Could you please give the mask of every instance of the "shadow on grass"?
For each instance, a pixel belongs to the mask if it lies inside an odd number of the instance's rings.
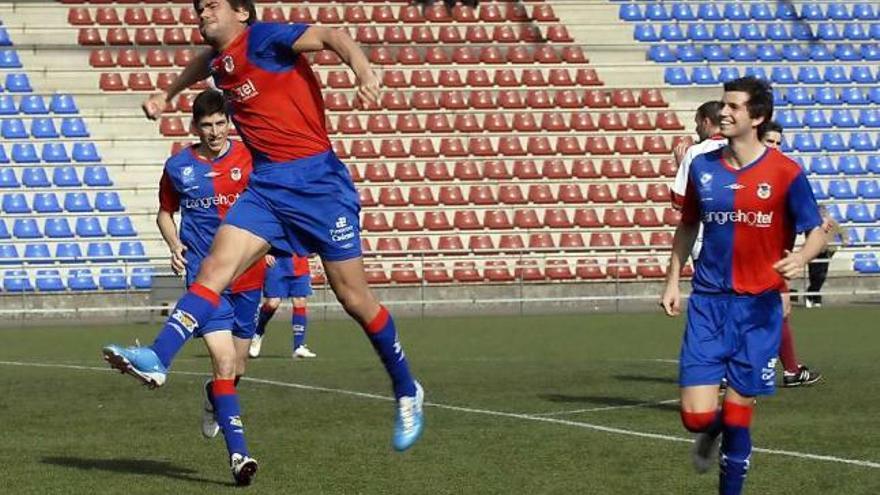
[[[633,382],[652,383],[673,384],[677,385],[678,381],[675,377],[668,377],[645,375],[636,375],[628,374],[626,375],[615,375],[613,378],[617,380]]]
[[[59,457],[46,457],[42,459],[42,463],[52,465],[83,470],[98,470],[119,473],[161,476],[171,479],[223,486],[235,486],[231,481],[227,483],[194,475],[198,472],[188,468],[177,466],[170,462],[141,459],[124,458],[120,459],[99,459],[75,457]]]
[[[598,407],[635,407],[665,411],[678,411],[680,406],[676,403],[663,404],[657,403],[652,403],[643,399],[634,399],[622,397],[602,396],[578,396],[559,394],[539,394],[539,398],[550,402],[574,404],[583,404],[594,405]]]

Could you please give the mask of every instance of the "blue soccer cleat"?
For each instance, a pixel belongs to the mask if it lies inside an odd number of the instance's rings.
[[[166,381],[167,370],[153,350],[148,347],[131,346],[126,348],[111,344],[102,349],[103,357],[113,368],[125,373],[132,375],[151,388],[161,387]]]
[[[415,381],[416,392],[416,396],[403,396],[398,401],[397,417],[396,417],[392,442],[393,448],[398,451],[404,451],[411,447],[421,436],[424,426],[423,408],[424,398],[424,391],[421,385]]]

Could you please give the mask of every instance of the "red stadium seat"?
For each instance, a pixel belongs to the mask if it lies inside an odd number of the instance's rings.
[[[418,222],[415,213],[411,211],[404,211],[394,213],[393,226],[394,229],[401,232],[420,231],[421,227]],[[382,203],[381,196],[380,197],[380,203]],[[404,204],[405,200],[403,200]]]
[[[409,42],[409,38],[403,28],[395,25],[396,26],[385,26],[382,37],[382,41],[389,44],[404,44]]]
[[[379,194],[379,202],[380,206],[395,207],[407,206],[407,201],[404,197],[400,188],[398,187],[381,187]],[[409,212],[396,212],[394,222],[396,226],[398,214],[412,213],[411,211]]]
[[[430,238],[426,236],[414,236],[408,238],[406,248],[407,252],[412,253],[416,253],[433,254],[434,248]]]
[[[572,177],[580,179],[596,179],[601,177],[592,160],[588,159],[578,159],[572,162]]]
[[[497,154],[488,137],[477,137],[475,138],[470,138],[468,142],[468,152],[475,156],[494,156]]]
[[[574,136],[563,136],[558,138],[557,137],[556,153],[564,155],[583,155],[583,149],[581,146],[578,138]]]
[[[663,215],[663,221],[664,225],[671,226],[677,226],[679,223],[681,218],[681,214],[678,210],[671,208],[664,208]]]
[[[546,261],[544,275],[551,280],[573,280],[575,277],[571,270],[568,260],[562,259],[551,259]]]
[[[96,9],[95,16],[95,20],[98,25],[106,26],[111,25],[122,25],[122,21],[119,18],[116,9],[111,7],[100,7]]]
[[[105,49],[93,49],[90,53],[89,62],[90,66],[98,68],[115,67],[116,63],[113,58],[112,51]]]
[[[379,158],[380,154],[376,151],[372,141],[363,139],[356,139],[351,144],[351,152],[352,156],[362,159],[369,158]]]
[[[694,137],[687,135],[678,135],[673,137],[671,143],[669,147],[670,150],[673,149],[681,144],[685,144],[689,147],[695,144]]]
[[[289,22],[294,23],[312,24],[316,22],[315,21],[309,8],[305,6],[295,6],[290,9],[288,17]]]
[[[444,211],[426,211],[423,222],[425,229],[431,231],[444,231],[453,229]]]
[[[470,25],[466,27],[465,38],[468,42],[473,43],[487,43],[491,41],[491,38],[487,31],[485,27],[480,25]]]
[[[680,122],[675,112],[667,112],[662,112],[657,115],[656,124],[656,128],[663,130],[683,130],[684,126]]]
[[[393,263],[391,269],[391,282],[399,284],[414,284],[421,283],[422,279],[419,273],[417,272],[413,263]]]
[[[542,227],[542,225],[535,210],[529,209],[518,209],[514,211],[513,223],[515,227],[526,229],[536,229]]]
[[[108,44],[116,46],[131,45],[132,43],[127,30],[124,28],[108,28],[106,39]]]
[[[509,122],[505,114],[501,113],[487,113],[484,117],[482,128],[490,132],[497,132],[499,133],[511,131],[513,128]]]
[[[435,149],[432,142],[429,138],[416,138],[411,140],[410,154],[415,157],[425,158],[430,157],[436,157],[440,155]]]
[[[439,85],[434,79],[432,72],[429,70],[421,69],[419,70],[415,70],[411,72],[410,83],[412,86],[422,88],[429,87],[433,88]]]
[[[468,103],[468,105],[472,108],[480,110],[491,109],[495,108],[495,104],[493,100],[492,92],[484,90],[476,90],[470,92]]]
[[[399,238],[395,237],[380,237],[377,241],[375,251],[380,252],[395,252],[399,253],[403,251],[403,249]]]
[[[639,101],[642,106],[649,107],[667,107],[668,105],[665,101],[659,89],[644,89],[640,92]]]
[[[351,157],[343,141],[339,140],[334,140],[331,144],[334,151],[336,155],[340,158],[346,158]]]
[[[613,153],[605,137],[603,136],[588,136],[586,140],[586,149],[588,153],[595,155],[609,155]]]
[[[663,226],[653,208],[636,208],[633,217],[633,221],[637,226],[644,227],[658,227]]]
[[[403,65],[422,65],[423,63],[420,53],[415,48],[407,46],[399,48],[397,55],[397,62]]]
[[[457,179],[464,181],[480,181],[482,178],[481,172],[474,161],[470,160],[465,160],[456,162],[453,175]]]
[[[627,119],[627,127],[632,130],[646,131],[655,129],[654,125],[647,114],[643,112],[629,112]]]
[[[563,25],[552,25],[547,28],[546,35],[547,40],[553,42],[570,42],[574,41],[574,40],[567,30],[567,28]]]
[[[86,26],[94,24],[94,22],[88,9],[81,7],[71,7],[68,11],[68,23],[75,26]]]
[[[669,186],[666,184],[659,184],[655,183],[647,185],[647,191],[646,195],[649,200],[654,202],[665,203],[671,201],[671,192]]]
[[[514,113],[513,127],[515,130],[523,132],[538,132],[541,128],[535,118],[533,113]]]
[[[373,6],[370,17],[373,22],[380,23],[392,23],[396,22],[396,19],[390,5],[377,5]]]
[[[377,65],[393,65],[395,62],[394,57],[391,51],[388,47],[380,46],[373,47],[369,50],[368,55],[370,62]]]
[[[493,83],[485,69],[469,69],[466,74],[466,84],[473,87],[491,87]]]
[[[584,112],[573,112],[570,117],[569,126],[572,130],[590,132],[598,131],[598,127],[594,122],[590,113]]]
[[[499,249],[504,252],[520,252],[525,250],[525,244],[521,236],[517,234],[501,234],[499,241]]]
[[[394,128],[399,132],[406,133],[419,133],[424,131],[416,115],[407,113],[409,114],[399,114]]]
[[[383,114],[376,114],[368,116],[367,127],[368,132],[376,134],[384,134],[393,133],[395,129],[393,128],[387,115]]]
[[[363,230],[371,232],[384,232],[391,231],[391,228],[383,212],[365,212],[363,215],[363,219],[362,226]]]
[[[177,27],[173,28],[166,28],[163,33],[163,44],[168,45],[188,45],[189,43],[183,29]]]
[[[576,76],[575,80],[578,85],[587,86],[600,86],[605,83],[603,83],[594,69],[577,69]],[[568,47],[563,49],[563,53],[565,53]]]
[[[353,88],[354,84],[349,75],[349,71],[337,70],[330,70],[327,75],[327,86],[336,89],[344,89]],[[386,71],[386,78],[388,73]]]
[[[461,87],[465,86],[464,80],[462,80],[458,71],[454,70],[443,69],[439,71],[439,75],[438,80],[440,86],[445,87]]]
[[[449,11],[445,5],[437,5],[428,6],[424,11],[425,20],[429,22],[448,22],[453,21]]]
[[[479,52],[476,48],[465,46],[458,46],[452,50],[452,58],[453,62],[458,64],[473,65],[477,64],[479,61]]]
[[[129,89],[137,91],[152,91],[156,89],[152,82],[148,73],[142,72],[134,72],[129,74],[127,84]]]
[[[603,177],[614,179],[628,178],[629,174],[625,168],[621,159],[603,159],[601,167],[601,173]]]
[[[180,117],[162,117],[160,124],[160,132],[163,136],[172,137],[180,137],[189,135],[188,129],[184,125]]]
[[[425,164],[425,177],[430,181],[448,181],[453,179],[445,162],[429,162]]]
[[[525,204],[527,201],[519,185],[515,184],[504,184],[499,187],[499,195],[498,193],[499,202],[505,204]]]
[[[586,201],[578,184],[563,184],[559,186],[558,200],[567,204],[581,204]]]
[[[575,210],[574,219],[574,224],[580,227],[587,228],[597,228],[603,225],[599,219],[596,210],[592,208],[580,208]]]
[[[560,20],[555,14],[551,5],[546,3],[540,3],[533,6],[531,17],[534,21],[547,22],[556,22]]]
[[[96,46],[103,45],[104,43],[98,30],[94,28],[81,28],[78,33],[78,44],[84,46]]]
[[[440,26],[438,34],[438,38],[440,43],[448,43],[453,44],[465,42],[460,32],[456,26]]]
[[[547,137],[543,136],[532,136],[528,138],[527,145],[527,150],[529,154],[536,156],[543,156],[556,154]]]
[[[421,8],[413,5],[402,6],[399,13],[399,20],[405,23],[421,23],[425,22],[425,18],[423,17]]]
[[[411,37],[412,41],[417,44],[423,44],[428,45],[437,43],[437,41],[433,31],[427,26],[417,26],[412,28]],[[448,61],[448,55],[442,47],[429,47],[427,60],[431,63],[436,63],[436,57],[445,57]],[[432,50],[437,53],[433,54],[429,54]]]
[[[543,224],[548,227],[553,228],[571,228],[573,225],[567,214],[565,209],[559,208],[547,208],[544,213]]]
[[[421,182],[423,178],[415,163],[411,162],[403,162],[395,165],[394,179],[404,182]]]
[[[482,228],[482,226],[475,212],[471,210],[459,210],[454,213],[454,218],[453,223],[456,228],[460,230],[478,230]]]
[[[480,6],[479,13],[479,19],[484,22],[491,23],[501,23],[505,20],[503,15],[499,9],[497,4],[484,4]]]
[[[542,44],[537,46],[534,52],[534,61],[538,63],[547,64],[558,64],[562,62],[562,60],[553,46],[546,44]],[[574,63],[582,63],[579,61],[574,61]],[[566,53],[564,49],[562,53]]]
[[[608,131],[623,131],[627,129],[626,125],[622,120],[619,113],[615,112],[604,112],[600,114],[598,125],[601,129]]]
[[[483,163],[482,176],[488,179],[501,180],[506,180],[512,177],[508,170],[506,162],[502,160],[488,160]]]
[[[390,280],[384,270],[382,264],[378,263],[365,263],[364,266],[367,282],[371,285],[381,285],[388,284]]]
[[[343,23],[338,10],[334,7],[323,6],[318,8],[317,13],[317,22],[321,24],[338,24]]]
[[[440,147],[439,151],[440,155],[448,157],[454,157],[467,156],[468,153],[462,142],[459,138],[442,138],[440,141]]]
[[[172,67],[173,64],[166,51],[156,48],[151,48],[147,51],[146,60],[146,65],[153,67]]]
[[[513,167],[513,175],[517,178],[523,180],[533,180],[540,179],[542,176],[537,167],[536,163],[532,160],[515,160]]]
[[[664,270],[661,266],[657,258],[651,257],[649,258],[639,258],[638,261],[636,271],[637,275],[644,278],[663,278],[665,275]]]
[[[678,166],[672,158],[665,158],[660,160],[658,172],[661,176],[670,178],[675,177],[677,172]]]
[[[374,44],[381,43],[382,40],[375,26],[358,26],[355,37],[355,40],[363,44]]]
[[[408,110],[410,107],[406,100],[404,94],[398,91],[387,91],[383,93],[381,100],[381,107],[387,110]],[[340,92],[339,95],[345,97]]]
[[[589,246],[592,248],[609,248],[616,247],[614,240],[610,233],[606,232],[594,232],[590,234]]]
[[[640,178],[655,178],[660,176],[654,169],[652,162],[647,159],[633,159],[630,168],[630,172],[633,177]]]
[[[324,96],[327,109],[337,111],[347,111],[352,109],[351,104],[344,93],[330,92],[326,92]],[[392,93],[386,92],[383,96],[383,101],[386,96],[392,95]]]
[[[496,42],[505,43],[513,43],[519,41],[518,35],[517,34],[510,25],[496,25],[493,31],[492,39]]]
[[[539,268],[537,260],[522,259],[515,261],[515,266],[514,273],[515,277],[524,281],[541,281],[545,280],[543,271]]]
[[[144,9],[139,7],[126,7],[123,18],[126,25],[147,25],[151,23],[150,18],[148,18]],[[172,24],[177,22],[172,13]],[[154,9],[154,18],[156,14],[160,9]]]
[[[363,207],[370,207],[379,205],[375,199],[370,189],[363,188],[359,190],[359,198],[360,202]]]
[[[426,283],[449,283],[453,281],[444,262],[440,261],[430,261],[423,263],[423,278]]]
[[[613,279],[628,279],[635,278],[636,274],[632,269],[628,259],[620,258],[612,258],[607,260],[606,268],[606,272],[609,277]]]
[[[485,210],[483,217],[483,223],[484,227],[493,230],[507,230],[512,228],[513,226],[509,219],[506,211],[502,210]]]
[[[528,193],[528,198],[530,202],[537,204],[553,204],[557,202],[548,184],[533,184],[529,186]]]
[[[620,234],[620,243],[619,243],[621,247],[637,247],[644,246],[645,242],[641,232],[637,231],[625,231]]]
[[[443,113],[427,114],[426,121],[426,129],[433,133],[447,133],[454,132],[454,128],[450,122],[447,114]]]
[[[564,232],[560,234],[560,240],[559,244],[560,248],[566,250],[570,250],[581,249],[585,247],[585,243],[583,237],[580,233],[576,232]]]
[[[368,163],[365,168],[364,176],[367,181],[374,182],[391,182],[393,179],[385,163]],[[354,116],[346,116],[349,117],[356,117]]]
[[[454,127],[457,132],[468,133],[478,133],[482,131],[482,128],[479,123],[476,116],[473,114],[456,114]]]
[[[621,108],[631,108],[638,107],[640,104],[631,90],[625,89],[616,89],[611,91],[611,100],[614,106]]]
[[[162,45],[155,29],[148,27],[140,27],[135,29],[134,42],[138,45]]]
[[[551,112],[547,113],[544,113],[541,120],[541,129],[550,132],[561,132],[569,130],[569,128],[563,116],[557,112]]]
[[[281,7],[264,7],[262,13],[262,22],[286,22],[286,18],[284,13]]]
[[[520,3],[511,3],[506,5],[505,13],[505,17],[508,21],[519,22],[525,22],[530,20],[530,19],[524,5]]]
[[[614,207],[612,208],[606,208],[603,217],[603,224],[613,227],[629,227],[633,226],[633,222],[629,218],[625,209]]]
[[[661,136],[645,136],[642,145],[642,151],[647,153],[656,154],[667,154],[671,152],[671,148],[666,143],[665,139]]]
[[[515,278],[509,269],[506,260],[486,260],[486,266],[484,270],[484,277],[490,282],[510,282],[515,280]]]
[[[512,90],[501,90],[498,94],[498,106],[507,109],[522,109],[526,107],[525,103],[522,98],[519,92]]]
[[[153,9],[150,19],[154,25],[176,25],[177,21],[170,7],[158,7]],[[128,19],[128,8],[126,14],[126,19]],[[282,21],[285,21],[282,16]],[[131,23],[126,20],[126,22]]]
[[[484,280],[483,276],[479,273],[476,267],[476,263],[472,261],[456,261],[453,266],[453,277],[456,282],[470,283],[483,282]]]
[[[527,93],[527,105],[532,108],[536,108],[540,109],[551,108],[554,106],[553,100],[545,90],[529,90]]]
[[[339,57],[336,53],[329,50],[323,50],[318,52],[314,56],[314,63],[318,65],[322,65],[326,66],[333,65],[338,65],[341,63],[341,59]]]
[[[617,190],[617,200],[626,203],[641,203],[645,201],[645,199],[642,195],[637,184],[631,183],[625,183],[623,184],[619,184]]]
[[[532,64],[535,60],[534,54],[528,47],[520,45],[515,45],[508,47],[506,61],[515,64]]]
[[[439,107],[451,110],[459,110],[466,109],[468,105],[461,92],[445,92],[441,94]],[[422,109],[417,106],[416,108]]]
[[[641,152],[634,137],[629,135],[617,136],[614,141],[614,151],[617,153],[627,155],[640,154]]]
[[[370,22],[363,6],[356,5],[345,6],[344,17],[345,22],[356,25]]]
[[[590,184],[588,187],[588,192],[587,196],[590,201],[598,203],[613,203],[615,200],[610,191],[608,184]]]
[[[455,185],[456,186],[441,186],[439,192],[439,200],[441,204],[448,206],[455,206],[466,205],[467,203],[459,186]]]
[[[577,259],[575,271],[577,278],[587,280],[598,280],[606,278],[606,275],[602,272],[601,268],[596,259]]]
[[[520,24],[518,27],[518,37],[520,41],[531,43],[537,43],[546,41],[546,40],[539,27],[531,24]]]
[[[140,58],[140,53],[135,49],[122,49],[117,52],[117,65],[124,68],[143,67],[144,65]]]
[[[452,16],[455,21],[462,22],[476,22],[479,20],[476,11],[472,7],[464,5],[455,5],[452,10]]]
[[[559,159],[549,159],[544,161],[541,173],[543,177],[551,179],[567,179],[571,178],[571,174],[568,171],[564,162]]]
[[[199,21],[199,18],[193,7],[189,6],[180,8],[178,18],[180,23],[186,25],[198,25]]]
[[[434,206],[438,204],[438,202],[434,197],[431,188],[426,186],[418,186],[416,187],[412,187],[409,192],[409,202],[415,206]]]
[[[473,235],[469,237],[468,246],[469,251],[478,253],[482,252],[484,253],[494,251],[495,249],[492,239],[489,235],[482,234],[478,235]]]
[[[438,241],[438,249],[442,252],[450,252],[463,251],[465,250],[464,245],[460,236],[456,235],[447,235],[445,236],[441,236]]]
[[[668,231],[663,231],[661,232],[652,232],[649,239],[649,245],[652,247],[671,247],[673,243],[673,234]]]
[[[584,94],[584,105],[590,108],[611,108],[612,105],[607,92],[600,90],[586,90]]]

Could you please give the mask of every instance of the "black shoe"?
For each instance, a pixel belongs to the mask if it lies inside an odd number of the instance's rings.
[[[805,366],[801,365],[796,373],[783,372],[783,381],[782,386],[787,388],[790,387],[806,386],[814,384],[822,379],[822,374],[816,371],[812,371]]]

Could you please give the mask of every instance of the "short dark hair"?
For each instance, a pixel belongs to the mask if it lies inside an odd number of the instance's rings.
[[[696,112],[696,120],[701,121],[708,119],[715,127],[720,126],[721,118],[721,110],[724,104],[720,101],[708,101],[699,106]]]
[[[764,135],[770,132],[775,132],[783,135],[783,127],[776,121],[771,121],[765,129],[763,134],[759,137],[763,138]]]
[[[767,131],[772,122],[774,103],[772,88],[769,82],[757,78],[752,76],[747,76],[724,83],[724,92],[744,92],[749,95],[749,99],[746,105],[751,118],[763,117],[764,121],[759,125],[757,130],[759,136],[763,136]]]
[[[229,116],[228,106],[223,94],[216,90],[208,89],[198,94],[194,100],[192,105],[193,121],[197,124],[202,118],[219,113]]]
[[[254,0],[225,0],[234,10],[242,9],[246,10],[249,15],[248,19],[246,23],[249,25],[253,24],[257,19],[256,9]],[[194,9],[197,13],[201,13],[199,5],[201,0],[192,0]]]

